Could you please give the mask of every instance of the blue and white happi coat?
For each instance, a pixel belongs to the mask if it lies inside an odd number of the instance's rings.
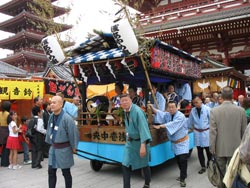
[[[200,119],[198,115],[197,109],[196,107],[192,108],[192,109],[189,115],[188,121],[188,127],[190,128],[194,127],[194,136],[195,142],[195,146],[205,147],[209,147],[209,129],[207,130],[205,130],[205,129],[209,128],[210,124],[210,108],[207,106],[203,104],[201,105]],[[199,129],[202,130],[202,129],[206,131],[204,131],[200,132],[196,130],[195,129]]]
[[[157,103],[158,103],[158,109],[162,111],[165,111],[166,104],[166,100],[163,96],[162,94],[157,91],[155,95]],[[156,105],[154,104],[155,109],[156,107]]]
[[[163,112],[159,110],[158,109],[155,115],[155,119],[160,122],[164,124],[166,128],[168,137],[171,142],[172,140],[172,149],[175,155],[178,155],[185,154],[189,153],[189,139],[186,140],[182,142],[175,144],[174,141],[176,141],[188,135],[188,129],[186,119],[184,114],[179,111],[177,111],[174,115],[173,120],[171,120],[171,114],[168,112]]]

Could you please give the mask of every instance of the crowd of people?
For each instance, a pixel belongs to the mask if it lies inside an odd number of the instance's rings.
[[[78,111],[81,107],[80,102],[80,98],[75,96],[72,103],[65,101],[62,93],[57,93],[57,95],[53,97],[50,102],[43,102],[43,99],[39,96],[34,98],[34,105],[31,110],[31,118],[29,119],[25,116],[21,116],[21,124],[17,126],[17,120],[18,116],[17,112],[11,110],[11,103],[8,101],[3,101],[1,107],[2,112],[0,112],[0,134],[2,149],[1,162],[1,166],[6,167],[11,170],[17,170],[23,167],[18,164],[18,151],[23,148],[23,164],[27,165],[31,164],[31,168],[35,169],[39,169],[43,168],[41,164],[44,158],[49,158],[48,176],[49,188],[56,188],[56,174],[57,168],[61,168],[65,181],[65,187],[69,188],[72,187],[72,178],[70,170],[74,163],[73,160],[73,154],[76,153],[76,149],[78,144],[79,138],[78,130],[75,121]],[[31,147],[31,157],[30,159],[29,150]]]
[[[152,91],[155,95],[155,99],[149,99],[151,104],[149,105],[154,114],[153,127],[156,129],[166,129],[167,135],[172,144],[172,149],[174,153],[180,173],[176,180],[180,182],[180,187],[186,187],[186,183],[189,152],[189,139],[188,132],[191,128],[194,133],[194,144],[197,148],[198,158],[201,167],[198,173],[202,174],[206,172],[210,161],[212,157],[216,157],[223,176],[225,175],[227,166],[234,152],[239,146],[249,120],[250,110],[250,99],[246,98],[242,95],[238,95],[238,101],[233,101],[233,92],[232,88],[228,87],[223,88],[221,93],[213,92],[210,98],[207,96],[203,98],[199,95],[192,94],[189,84],[185,83],[179,88],[179,92],[175,90],[174,84],[169,84],[166,91],[159,92],[156,84],[152,84]],[[147,146],[151,139],[145,115],[137,108],[134,110],[136,105],[141,107],[146,102],[136,94],[135,86],[129,86],[129,95],[125,94],[120,94],[121,100],[121,106],[125,112],[125,121],[127,137],[126,146],[123,164],[123,172],[124,188],[130,188],[130,175],[129,171],[141,168],[146,175],[145,178],[144,188],[150,187],[150,182],[151,178],[149,172],[147,172],[149,160],[147,155],[150,150]],[[222,183],[216,186],[220,188],[225,188],[225,185]],[[140,160],[145,161],[142,163],[136,163]],[[133,124],[133,131],[131,128]],[[205,150],[206,156],[204,155]]]
[[[118,107],[123,109],[126,134],[126,141],[123,162],[122,161],[123,180],[124,188],[130,188],[130,183],[131,171],[138,169],[142,169],[144,173],[144,183],[143,188],[150,188],[151,177],[149,165],[150,155],[150,143],[152,139],[150,132],[146,115],[144,112],[147,103],[154,115],[153,122],[153,128],[158,129],[165,129],[169,140],[171,141],[172,149],[175,156],[180,173],[176,180],[180,182],[180,187],[186,187],[186,183],[189,154],[189,130],[192,129],[194,133],[194,144],[197,149],[198,159],[200,166],[199,174],[205,173],[212,157],[216,157],[223,176],[226,172],[226,168],[234,152],[239,146],[244,133],[250,118],[250,99],[239,94],[237,102],[233,100],[233,92],[232,88],[228,87],[223,88],[221,93],[214,92],[210,97],[206,96],[202,98],[201,96],[192,94],[189,83],[183,83],[179,85],[170,84],[160,92],[157,84],[152,84],[152,90],[149,92],[148,101],[137,94],[137,87],[131,84],[128,89],[128,93],[124,93],[124,85],[119,82],[115,84],[116,97],[111,98],[109,112]],[[17,125],[17,116],[16,112],[10,111],[10,102],[6,101],[2,103],[2,111],[0,114],[0,126],[8,129],[1,129],[1,134],[8,132],[5,141],[1,135],[1,144],[4,146],[2,152],[1,165],[16,170],[22,168],[17,163],[17,152],[22,145],[24,153],[24,160],[23,164],[31,164],[32,168],[38,169],[43,168],[41,164],[44,157],[49,156],[48,178],[49,187],[54,188],[56,185],[56,174],[57,168],[61,168],[65,181],[65,187],[72,187],[72,178],[70,170],[74,163],[73,156],[76,150],[79,139],[78,131],[76,125],[77,112],[80,108],[79,97],[75,97],[72,103],[65,101],[62,93],[58,93],[51,99],[51,103],[43,102],[39,96],[34,99],[34,106],[31,111],[35,126],[36,133],[33,138],[26,138],[28,120],[25,116],[21,118],[21,125]],[[32,147],[32,160],[30,160],[29,151],[29,143]],[[223,188],[226,186],[221,182],[218,188]]]

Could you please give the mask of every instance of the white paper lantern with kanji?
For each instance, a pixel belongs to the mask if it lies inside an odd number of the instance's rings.
[[[138,42],[134,32],[130,24],[127,19],[122,19],[118,21],[111,27],[112,34],[119,48],[127,55],[132,55],[138,52],[138,48],[139,48]]]
[[[41,44],[44,50],[47,57],[52,64],[55,64],[63,62],[65,59],[64,53],[58,41],[55,36],[48,36],[44,38],[43,38],[41,42]]]

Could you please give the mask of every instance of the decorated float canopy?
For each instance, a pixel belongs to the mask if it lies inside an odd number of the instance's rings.
[[[146,84],[145,81],[144,70],[142,64],[143,60],[149,72],[150,80],[153,82],[168,82],[174,79],[193,80],[197,79],[201,77],[201,65],[202,61],[190,54],[168,44],[158,40],[142,38],[139,39],[139,51],[135,54],[130,54],[119,48],[112,34],[103,33],[93,37],[82,43],[67,54],[71,57],[63,64],[65,65],[74,66],[75,77],[85,82],[87,85],[100,83],[105,84],[113,83],[117,80],[121,80],[127,83]]]

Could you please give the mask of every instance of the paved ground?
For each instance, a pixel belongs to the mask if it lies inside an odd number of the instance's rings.
[[[77,158],[79,157],[75,156],[75,165],[72,169],[73,181],[73,188],[122,188],[122,172],[120,167],[112,165],[104,165],[100,172],[96,172],[92,171],[89,164],[88,160]],[[42,163],[44,168],[40,169],[31,169],[30,165],[25,165],[19,170],[10,170],[4,167],[0,167],[0,188],[47,188],[47,158]],[[152,169],[152,179],[151,188],[176,188],[180,187],[178,182],[175,180],[179,173],[177,166],[174,160],[171,160],[161,165],[153,168]],[[192,155],[189,160],[187,184],[187,188],[214,188],[208,181],[206,173],[201,175],[197,173],[200,168],[197,157],[196,149],[195,148]],[[143,180],[140,175],[140,172],[135,172],[131,180],[132,188],[141,188],[143,184]],[[64,180],[61,174],[61,170],[58,170],[57,188],[64,188]],[[23,154],[19,154],[19,163],[21,163]]]

